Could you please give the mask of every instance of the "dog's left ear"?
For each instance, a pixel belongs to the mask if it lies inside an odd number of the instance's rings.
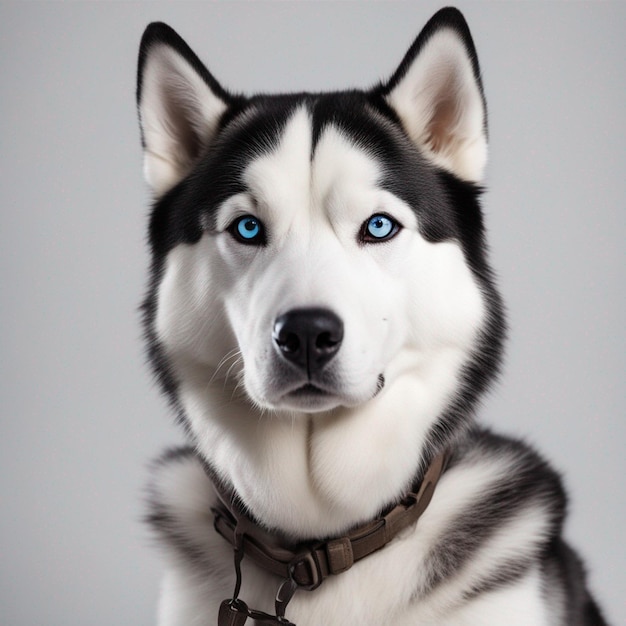
[[[434,15],[421,32],[391,79],[383,88],[383,94],[387,102],[397,114],[406,132],[427,158],[464,180],[481,182],[487,158],[487,138],[486,109],[475,48],[465,19],[456,8],[444,8]]]
[[[148,26],[142,38],[139,55],[137,89],[137,102],[144,153],[144,172],[146,179],[157,197],[169,190],[187,174],[196,160],[208,146],[216,134],[222,116],[229,106],[231,98],[177,33],[166,24],[155,22]]]

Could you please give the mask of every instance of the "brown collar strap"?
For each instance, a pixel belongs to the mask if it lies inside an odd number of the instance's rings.
[[[237,581],[233,599],[224,601],[220,609],[218,626],[243,626],[248,617],[255,619],[260,624],[291,624],[284,616],[286,606],[297,589],[314,590],[329,576],[345,572],[355,563],[382,548],[401,532],[417,522],[430,503],[436,486],[446,466],[447,455],[441,452],[430,464],[418,489],[409,493],[383,516],[353,529],[343,536],[316,542],[306,542],[292,548],[283,546],[277,537],[265,531],[239,508],[230,504],[235,500],[233,491],[225,491],[217,484],[219,501],[213,509],[215,530],[235,548],[235,565]],[[276,617],[249,609],[238,597],[241,581],[240,563],[244,555],[260,567],[284,579],[276,598]]]

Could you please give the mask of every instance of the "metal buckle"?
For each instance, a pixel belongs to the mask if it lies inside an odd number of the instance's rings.
[[[299,588],[309,591],[313,590],[320,586],[323,581],[323,575],[315,547],[308,552],[300,555],[296,557],[290,562],[288,567],[289,577]],[[302,584],[296,577],[296,568],[302,565],[306,567],[310,575],[309,579],[313,582],[309,584]]]

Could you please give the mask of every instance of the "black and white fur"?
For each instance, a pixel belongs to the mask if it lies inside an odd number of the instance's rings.
[[[297,592],[286,615],[299,626],[424,626],[588,626],[605,624],[587,590],[580,561],[561,538],[566,499],[558,476],[533,449],[480,428],[473,419],[478,399],[498,373],[505,330],[503,307],[488,263],[479,198],[487,153],[486,109],[475,49],[464,18],[454,9],[443,9],[429,21],[390,80],[368,91],[245,97],[226,92],[176,33],[164,24],[150,24],[141,42],[137,92],[146,177],[155,195],[149,233],[152,256],[151,278],[143,309],[150,360],[189,437],[190,448],[169,452],[153,465],[149,518],[165,552],[166,568],[159,611],[160,626],[215,625],[219,603],[233,593],[232,549],[213,529],[210,510],[216,496],[204,466],[235,490],[251,514],[268,529],[293,542],[333,536],[372,519],[403,496],[441,449],[451,450],[451,460],[432,501],[417,526],[313,592]],[[303,338],[311,336],[315,310],[341,329],[324,361],[314,362],[314,347],[299,362],[277,337],[279,320],[305,310]],[[279,581],[244,560],[242,598],[252,607],[270,612]],[[395,228],[390,235],[377,240],[368,229],[370,218],[382,214]],[[262,230],[251,244],[238,233],[237,224],[249,215]]]

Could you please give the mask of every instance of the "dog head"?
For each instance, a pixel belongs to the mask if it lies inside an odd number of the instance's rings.
[[[503,330],[501,306],[486,259],[478,188],[486,161],[486,112],[475,50],[465,22],[459,12],[446,8],[430,20],[390,80],[368,91],[245,97],[227,93],[172,28],[160,23],[149,25],[141,43],[137,93],[146,178],[155,196],[150,226],[152,277],[145,304],[145,321],[151,358],[160,379],[186,420],[204,403],[219,408],[236,401],[254,413],[296,416],[358,408],[373,402],[400,404],[393,391],[401,380],[410,380],[416,395],[411,410],[443,428],[466,413],[497,371]]]

